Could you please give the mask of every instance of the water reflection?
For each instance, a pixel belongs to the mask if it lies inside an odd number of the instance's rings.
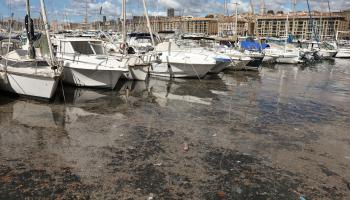
[[[23,101],[18,101],[13,104],[13,108],[12,119],[15,122],[19,124],[24,125],[31,127],[50,128],[58,128],[64,126],[64,122],[62,117],[59,116],[62,114],[53,114],[52,108],[48,105],[46,105],[42,103],[41,104]]]

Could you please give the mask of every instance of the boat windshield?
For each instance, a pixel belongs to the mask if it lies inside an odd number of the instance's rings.
[[[94,54],[94,52],[89,42],[87,41],[72,41],[71,44],[75,52],[82,54],[89,55]]]
[[[90,44],[94,51],[96,55],[104,55],[104,50],[102,46],[101,42],[90,42]]]

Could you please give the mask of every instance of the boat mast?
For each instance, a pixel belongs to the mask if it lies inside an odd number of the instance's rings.
[[[114,29],[116,29],[113,31],[117,31],[118,29],[118,0],[115,0],[115,7],[116,9],[115,16],[116,14],[115,19],[115,25]]]
[[[330,4],[329,0],[327,1],[328,5],[328,10],[330,18],[332,15],[331,11]],[[333,30],[334,30],[333,33],[334,33],[333,36],[333,41],[336,37],[336,33],[337,34],[335,29],[335,25],[334,23]],[[330,23],[328,23],[328,29],[327,33],[329,34],[330,30]]]
[[[293,9],[292,22],[293,23],[292,26],[292,35],[296,34],[295,33],[295,22],[296,8],[296,0],[293,0],[293,6],[292,4]]]
[[[88,31],[88,2],[89,1],[85,0],[85,16],[84,19],[85,27]]]
[[[238,33],[237,30],[238,25],[237,27],[238,19],[238,7],[239,3],[237,1],[234,3],[232,4],[235,5],[235,32],[236,38],[238,34],[236,33]]]
[[[314,36],[314,38],[318,44],[318,41],[319,43],[315,28],[314,27],[314,22],[312,16],[310,7],[309,0],[306,0],[307,2],[308,9],[310,21],[312,28],[312,32]]]
[[[49,48],[50,56],[50,60],[52,64],[54,61],[54,56],[52,48],[52,45],[49,32],[49,27],[47,17],[46,11],[45,4],[44,0],[40,0],[41,7],[41,11],[43,19],[46,35]]]
[[[29,38],[27,38],[29,42],[28,50],[29,56],[30,59],[34,59],[35,58],[35,54],[33,50],[33,42],[31,37],[30,39],[30,35],[33,30],[32,29],[32,23],[30,13],[30,5],[29,0],[26,0],[26,10],[28,18],[28,28],[27,33],[28,31],[27,37]]]
[[[144,13],[145,13],[147,24],[148,29],[151,36],[152,44],[154,46],[155,46],[155,42],[153,36],[152,28],[150,22],[147,9],[146,3],[145,1],[147,0],[143,0]]]
[[[122,0],[122,19],[123,17],[122,26],[122,43],[124,47],[122,50],[123,50],[123,54],[126,54],[126,0]]]

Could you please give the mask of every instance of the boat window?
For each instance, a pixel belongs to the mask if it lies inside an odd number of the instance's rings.
[[[94,52],[91,47],[88,41],[72,41],[71,43],[73,48],[75,52],[82,54],[91,55],[89,54],[94,54]]]
[[[101,43],[99,42],[90,42],[91,45],[95,53],[95,54],[99,55],[103,55],[104,53],[104,51]]]

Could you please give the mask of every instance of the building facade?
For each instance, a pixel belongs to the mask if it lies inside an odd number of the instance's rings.
[[[175,17],[173,18],[160,18],[152,20],[151,21],[152,28],[154,32],[167,31],[172,31],[180,33],[199,33],[203,34],[214,35],[218,33],[218,23],[217,19],[213,18],[199,17]]]
[[[256,30],[258,35],[262,37],[286,37],[286,24],[287,26],[288,33],[299,39],[310,39],[314,37],[315,33],[319,39],[329,39],[334,38],[337,31],[343,31],[347,30],[347,22],[344,16],[338,14],[334,14],[315,12],[312,13],[312,21],[310,18],[309,13],[305,12],[296,12],[298,13],[284,14],[273,14],[261,15],[256,17]]]
[[[237,31],[235,30],[236,26],[235,25],[236,21],[235,16],[220,16],[217,18],[218,24],[218,34],[222,36],[231,36],[236,34],[241,35],[246,35],[248,30],[248,24],[247,20],[241,17],[238,17],[237,20]]]

